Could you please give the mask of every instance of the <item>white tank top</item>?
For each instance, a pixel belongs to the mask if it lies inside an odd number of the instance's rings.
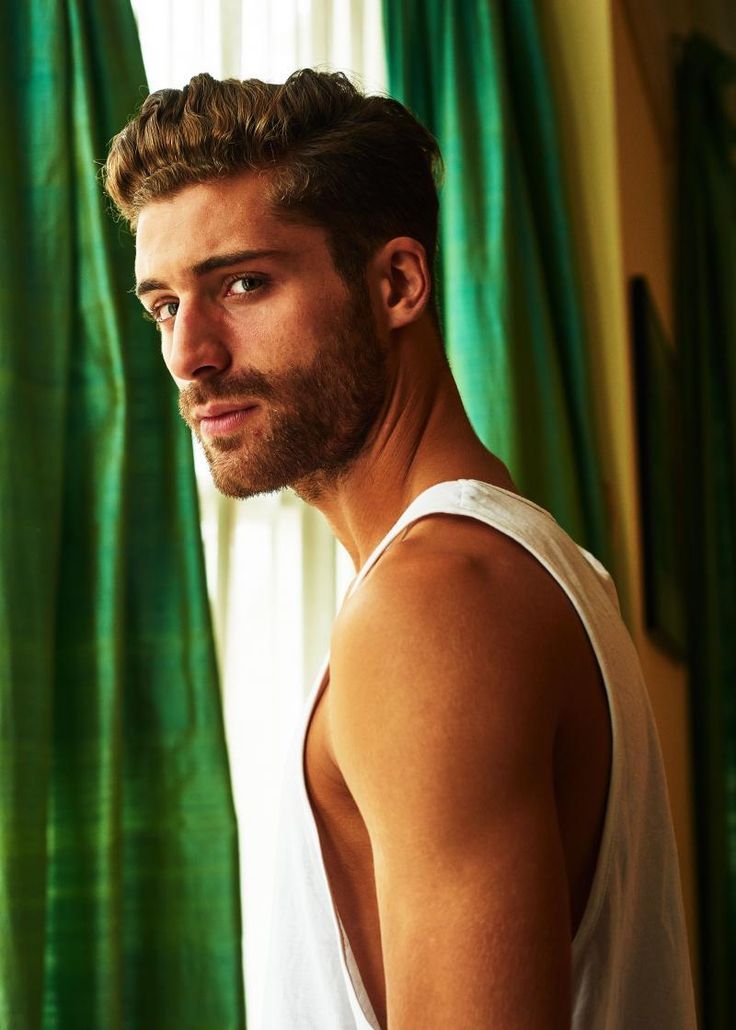
[[[574,543],[543,508],[506,490],[473,480],[439,483],[417,496],[361,568],[349,591],[354,592],[383,551],[408,524],[431,513],[472,516],[509,536],[533,554],[563,588],[583,623],[598,661],[607,695],[612,727],[612,763],[607,808],[596,870],[585,912],[572,944],[572,1030],[633,1030],[637,1028],[691,1030],[696,1023],[678,863],[659,742],[637,654],[620,617],[615,587],[601,563]],[[318,834],[305,783],[303,759],[307,728],[327,674],[329,654],[316,680],[297,731],[286,768],[280,817],[279,856],[261,1030],[380,1030],[331,895]]]

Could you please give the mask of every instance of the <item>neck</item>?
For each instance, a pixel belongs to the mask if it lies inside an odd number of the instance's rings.
[[[363,451],[339,479],[323,482],[318,475],[293,485],[296,493],[323,513],[334,532],[351,557],[357,571],[413,499],[433,484],[459,478],[476,478],[513,490],[514,485],[504,464],[484,447],[472,428],[433,326],[413,326],[391,342],[387,399]]]

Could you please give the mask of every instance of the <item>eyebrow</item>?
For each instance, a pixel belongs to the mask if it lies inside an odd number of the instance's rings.
[[[216,255],[197,263],[190,268],[190,273],[197,278],[203,277],[214,270],[249,261],[282,256],[287,252],[276,249],[265,249],[255,250],[251,249]],[[160,280],[151,278],[143,280],[135,285],[135,294],[139,298],[148,293],[153,291],[167,288],[166,284]]]

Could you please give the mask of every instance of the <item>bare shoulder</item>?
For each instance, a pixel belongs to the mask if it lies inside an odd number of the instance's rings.
[[[477,588],[483,592],[484,608],[489,609],[509,592],[522,604],[516,615],[523,617],[525,609],[531,615],[559,618],[573,609],[562,588],[529,550],[501,531],[471,517],[445,514],[436,514],[413,523],[403,535],[386,550],[354,596],[361,599],[360,607],[378,602],[382,594],[401,588],[404,602],[414,595],[421,601],[418,587],[427,585],[439,577],[445,585],[444,595],[450,593],[456,602],[465,592]]]
[[[386,551],[352,597],[335,624],[332,655],[361,661],[369,650],[390,651],[392,663],[433,664],[466,678],[469,684],[492,681],[500,691],[506,681],[515,685],[531,676],[549,698],[548,670],[576,664],[576,655],[587,648],[587,639],[575,609],[563,589],[532,553],[505,534],[467,516],[435,515],[418,521]]]
[[[417,523],[383,555],[345,607],[335,626],[331,654],[331,736],[336,759],[352,792],[377,800],[400,773],[406,788],[405,805],[412,806],[411,776],[416,776],[416,797],[433,798],[434,811],[444,811],[450,798],[437,798],[428,786],[478,790],[477,805],[488,811],[487,786],[492,783],[509,800],[523,779],[535,778],[541,791],[551,776],[554,741],[565,701],[565,676],[583,657],[588,640],[567,595],[531,553],[505,535],[469,517],[437,515]]]

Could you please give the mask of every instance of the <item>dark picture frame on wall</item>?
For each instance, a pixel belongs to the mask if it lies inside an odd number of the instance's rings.
[[[666,336],[645,277],[633,277],[629,283],[636,409],[638,462],[643,554],[645,626],[651,637],[673,657],[684,660],[687,648],[683,577],[685,538],[683,516],[683,462],[679,374],[676,351]]]

